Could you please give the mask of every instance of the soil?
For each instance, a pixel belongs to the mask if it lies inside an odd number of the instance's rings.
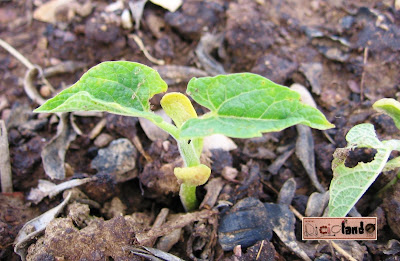
[[[64,133],[57,135],[60,120],[56,116],[35,114],[31,111],[39,106],[38,101],[27,95],[27,67],[4,49],[0,48],[0,113],[7,126],[12,174],[13,193],[0,193],[0,260],[22,260],[14,251],[14,240],[25,223],[66,201],[67,207],[61,209],[44,230],[31,239],[24,250],[27,260],[136,260],[155,255],[154,249],[174,254],[185,260],[298,260],[302,259],[335,260],[343,257],[325,242],[301,241],[301,222],[298,218],[283,228],[286,233],[264,226],[265,207],[274,202],[282,215],[292,213],[282,205],[284,200],[304,216],[309,196],[317,190],[310,180],[295,150],[298,129],[292,127],[278,133],[265,134],[260,138],[242,140],[233,138],[235,149],[213,148],[204,153],[203,162],[212,166],[212,174],[208,184],[198,189],[198,197],[204,201],[199,211],[185,214],[178,197],[179,186],[173,174],[173,168],[182,165],[176,143],[172,137],[156,139],[157,134],[148,136],[137,119],[107,114],[83,115],[72,114],[65,118]],[[39,9],[53,0],[1,0],[0,5],[0,38],[15,48],[32,63],[39,66],[54,90],[39,76],[31,79],[31,85],[45,100],[76,81],[86,70],[102,61],[123,60],[139,62],[156,68],[169,84],[169,91],[185,92],[187,81],[194,76],[214,75],[218,73],[254,72],[285,86],[297,83],[307,87],[318,107],[336,127],[325,132],[311,130],[314,146],[316,175],[323,188],[328,189],[332,176],[331,163],[335,149],[346,146],[345,135],[352,126],[366,122],[373,123],[381,139],[400,138],[399,132],[390,118],[374,111],[371,105],[383,97],[398,99],[400,92],[400,1],[385,1],[259,0],[255,1],[233,0],[183,0],[183,5],[174,13],[150,2],[145,4],[139,25],[123,26],[121,20],[122,10],[139,1],[122,1],[122,6],[112,5],[114,1],[90,0],[71,0],[55,8],[39,13]],[[399,183],[378,196],[378,191],[396,176],[395,172],[382,174],[355,207],[362,216],[378,216],[378,241],[356,241],[341,246],[358,260],[398,260],[400,234],[398,224],[400,208]],[[44,179],[56,184],[90,177],[87,183],[61,193],[32,200],[30,192]],[[258,225],[249,228],[245,243],[225,238],[237,235],[226,217],[221,231],[219,227],[224,217],[240,216],[241,209],[254,214],[254,219],[243,220]],[[53,179],[46,174],[42,152],[48,150],[49,143],[56,144],[56,153],[65,154],[65,158],[55,166],[54,173],[66,176],[61,180]],[[354,163],[372,160],[375,151],[362,150],[353,152],[351,159]],[[141,39],[152,59],[144,54],[132,34]],[[159,108],[160,94],[150,100],[154,110]],[[283,188],[289,191],[289,202],[282,192]],[[298,242],[297,248],[290,248],[290,241]],[[39,21],[50,14],[52,21]],[[197,105],[198,114],[204,113],[204,109]],[[51,142],[56,135],[59,140]]]

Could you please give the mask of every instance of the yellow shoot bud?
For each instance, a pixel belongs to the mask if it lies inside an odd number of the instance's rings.
[[[197,114],[192,104],[188,98],[182,93],[172,92],[173,93],[168,93],[161,99],[160,103],[162,107],[166,113],[174,122],[179,129],[186,120],[193,118],[197,118]]]
[[[205,165],[201,164],[198,165],[193,167],[188,167],[180,168],[178,167],[174,169],[174,173],[177,178],[179,181],[181,183],[192,186],[199,186],[205,184],[209,178],[211,173],[211,169]]]

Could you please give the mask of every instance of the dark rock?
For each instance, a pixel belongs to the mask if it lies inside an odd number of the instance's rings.
[[[97,202],[102,203],[106,201],[114,196],[119,192],[116,188],[116,182],[112,175],[104,174],[98,174],[96,175],[97,179],[95,181],[88,183],[84,184],[82,187],[83,192],[91,199]]]
[[[95,17],[91,19],[90,19],[86,22],[85,29],[85,34],[87,38],[101,43],[107,44],[112,43],[118,38],[120,34],[120,30],[119,26],[115,24],[107,23],[106,22],[103,17]]]
[[[261,240],[270,240],[272,237],[272,231],[269,223],[266,217],[268,216],[265,208],[262,202],[254,198],[245,198],[237,203],[230,211],[228,214],[222,217],[219,228],[218,233],[219,242],[225,251],[231,251],[236,245],[240,245],[243,247],[248,247]]]
[[[97,169],[99,172],[119,175],[125,173],[134,169],[136,165],[136,161],[137,153],[136,149],[128,139],[122,138],[117,140],[112,141],[108,147],[103,149],[99,149],[97,156],[93,160],[91,164],[93,168]]]
[[[164,35],[164,36],[157,40],[157,41],[154,46],[155,51],[158,57],[165,59],[166,58],[173,58],[175,55],[174,51],[174,47],[173,40],[168,35]]]

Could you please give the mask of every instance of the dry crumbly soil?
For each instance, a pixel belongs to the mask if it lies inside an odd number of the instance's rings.
[[[183,0],[183,5],[173,13],[149,2],[144,7],[139,29],[121,27],[121,9],[109,10],[112,1],[72,0],[53,11],[53,22],[42,22],[33,18],[36,10],[50,0],[0,0],[0,38],[14,47],[32,63],[46,69],[64,65],[59,73],[46,77],[56,92],[76,82],[87,69],[103,61],[122,60],[139,62],[156,68],[170,85],[169,91],[185,91],[186,82],[193,76],[214,75],[218,73],[253,72],[286,86],[296,83],[304,85],[311,93],[319,108],[336,127],[324,133],[312,130],[314,149],[317,177],[326,190],[332,178],[331,162],[334,149],[346,146],[345,135],[352,126],[365,122],[373,123],[381,139],[399,138],[399,133],[391,119],[372,110],[371,105],[380,98],[399,98],[400,85],[400,1],[259,0],[255,1],[233,0]],[[76,116],[69,118],[81,132],[73,135],[65,156],[66,180],[97,176],[96,180],[79,187],[78,203],[71,203],[46,229],[46,234],[28,249],[28,260],[139,260],[123,246],[139,246],[139,235],[148,235],[150,239],[143,239],[148,246],[159,247],[148,232],[161,209],[168,208],[170,213],[183,213],[177,194],[179,187],[173,175],[173,168],[182,164],[176,144],[171,137],[153,141],[149,139],[137,119],[105,114],[94,116]],[[279,133],[266,134],[261,138],[245,140],[233,139],[238,148],[230,151],[215,149],[204,155],[205,161],[212,162],[212,186],[199,188],[199,197],[203,198],[208,190],[221,191],[215,196],[221,206],[214,211],[182,218],[175,243],[165,243],[167,251],[187,260],[269,260],[301,259],[275,235],[239,249],[223,251],[217,235],[220,219],[230,211],[231,206],[243,199],[254,198],[264,203],[277,201],[277,193],[288,179],[294,178],[296,185],[292,204],[303,216],[310,193],[316,192],[294,150],[297,134],[294,126]],[[41,154],[46,145],[57,132],[57,117],[49,115],[41,116],[30,112],[39,105],[25,93],[27,67],[0,47],[0,113],[7,126],[14,193],[0,193],[0,260],[21,260],[13,251],[13,242],[19,230],[28,221],[63,202],[63,196],[46,197],[37,205],[26,199],[30,190],[38,186],[39,179],[51,180],[44,171]],[[398,184],[378,198],[376,192],[395,176],[395,172],[380,176],[356,206],[362,216],[379,216],[378,241],[359,242],[352,255],[367,260],[397,260],[399,251],[387,251],[388,240],[400,238],[399,223],[400,201]],[[118,147],[131,158],[121,160],[123,166],[114,166],[112,161],[103,169],[108,157],[96,158],[115,140],[126,145]],[[308,255],[319,260],[331,260],[339,258],[328,245],[303,242]],[[46,99],[55,94],[42,80],[34,79],[31,85]],[[154,64],[144,54],[131,34],[137,34],[152,57],[164,61],[165,65]],[[371,151],[363,151],[352,158],[355,162],[371,159]],[[288,158],[275,170],[269,166],[285,154]],[[150,101],[154,110],[158,109],[161,96],[157,95]],[[97,135],[90,134],[102,119],[106,120]],[[297,240],[301,241],[299,219],[295,225]],[[203,205],[203,211],[212,208],[216,201],[211,205]],[[72,65],[65,67],[65,61],[73,61]],[[168,220],[180,219],[170,214]],[[75,242],[81,242],[86,248],[79,247]],[[167,65],[186,66],[179,69]],[[197,107],[198,112],[203,113],[204,109]],[[173,228],[164,228],[170,234]],[[250,207],[259,208],[259,204]]]

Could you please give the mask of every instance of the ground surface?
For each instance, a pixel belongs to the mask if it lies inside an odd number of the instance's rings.
[[[310,194],[316,191],[294,149],[298,130],[295,126],[278,133],[266,134],[261,138],[234,141],[238,147],[232,150],[215,147],[204,154],[205,161],[212,162],[212,178],[207,186],[199,189],[199,197],[207,196],[201,212],[184,215],[177,193],[179,187],[172,173],[173,168],[181,164],[176,144],[172,138],[152,131],[145,133],[143,123],[137,120],[106,114],[64,117],[65,126],[60,139],[46,157],[65,151],[65,161],[51,166],[58,171],[65,168],[65,180],[51,180],[45,173],[41,153],[57,132],[58,118],[54,116],[32,114],[38,103],[27,96],[24,86],[29,85],[46,98],[77,81],[86,70],[102,61],[113,60],[136,61],[155,67],[170,84],[169,90],[184,92],[187,81],[193,76],[214,75],[218,73],[254,72],[286,86],[296,83],[304,85],[311,93],[319,108],[336,127],[324,133],[313,130],[314,150],[317,176],[324,189],[328,189],[332,177],[331,162],[334,149],[346,146],[345,135],[354,124],[369,122],[374,124],[381,139],[399,138],[399,134],[390,118],[376,113],[370,106],[377,100],[385,97],[398,99],[400,88],[400,1],[324,1],[287,0],[231,1],[219,0],[197,1],[184,0],[183,7],[172,13],[149,2],[145,5],[138,29],[121,26],[121,9],[129,9],[128,0],[123,7],[109,5],[114,1],[76,0],[38,13],[39,8],[51,1],[39,0],[18,1],[4,0],[0,2],[0,38],[14,47],[32,63],[43,68],[47,79],[55,89],[54,93],[41,79],[26,77],[28,68],[0,47],[0,116],[7,124],[14,193],[1,193],[0,198],[0,260],[20,260],[13,250],[13,242],[18,232],[26,222],[63,202],[62,193],[50,198],[45,196],[37,205],[27,198],[32,188],[37,188],[40,178],[56,183],[93,176],[97,178],[76,188],[59,217],[46,226],[46,235],[39,234],[24,250],[29,260],[135,260],[132,247],[142,245],[152,246],[174,254],[186,260],[240,260],[301,259],[303,252],[312,259],[327,260],[341,258],[339,254],[323,242],[299,242],[297,250],[285,245],[286,239],[271,233],[270,228],[262,229],[265,216],[263,203],[276,203],[283,184],[292,177],[295,182],[295,195],[291,203],[303,216]],[[369,260],[397,260],[398,248],[399,231],[398,222],[400,207],[398,186],[378,197],[377,193],[396,173],[382,174],[356,206],[362,216],[379,216],[379,241],[362,241],[342,245],[355,258]],[[240,212],[252,212],[252,218],[238,222],[256,224],[257,231],[246,235],[247,241],[233,251],[235,243],[224,241],[234,224],[221,224],[222,217]],[[371,150],[354,155],[354,161],[371,160]],[[299,219],[283,231],[294,232],[300,241]],[[132,33],[141,40],[154,61],[145,56]],[[160,95],[151,100],[154,110],[159,109]],[[160,211],[169,213],[166,223],[162,222]],[[51,73],[50,68],[63,65],[57,74]],[[50,22],[37,21],[50,14]],[[169,235],[156,243],[156,238],[165,234]],[[185,66],[176,69],[167,65]],[[203,108],[195,107],[201,113]]]

